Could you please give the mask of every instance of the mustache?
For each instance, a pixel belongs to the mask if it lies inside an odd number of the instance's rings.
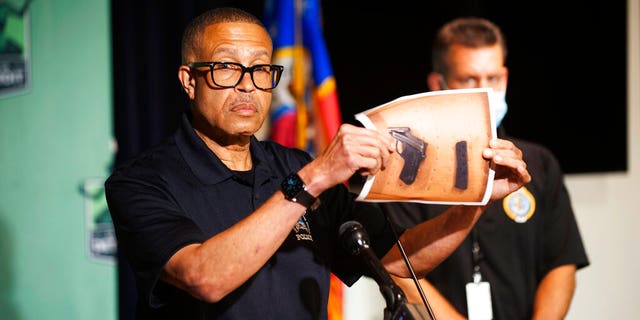
[[[241,104],[250,104],[256,106],[259,104],[251,97],[249,96],[239,96],[231,101],[231,106],[235,106]]]

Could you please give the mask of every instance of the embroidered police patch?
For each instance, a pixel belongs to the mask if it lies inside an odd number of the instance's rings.
[[[528,189],[523,186],[518,190],[510,194],[503,199],[503,208],[506,214],[513,220],[518,223],[523,223],[530,219],[534,213],[536,204],[535,199]]]
[[[298,241],[313,241],[313,238],[311,234],[310,226],[306,218],[307,211],[299,219],[293,229],[295,236]]]

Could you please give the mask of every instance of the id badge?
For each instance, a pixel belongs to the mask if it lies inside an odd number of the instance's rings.
[[[488,282],[481,281],[483,282],[471,282],[466,284],[466,292],[468,312],[468,320],[493,320],[490,287]]]

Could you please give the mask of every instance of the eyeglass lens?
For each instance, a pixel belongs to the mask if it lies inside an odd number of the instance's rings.
[[[256,65],[248,68],[239,64],[231,63],[215,63],[212,67],[212,79],[215,84],[224,87],[234,87],[240,83],[245,72],[250,73],[253,82],[256,87],[260,89],[272,89],[277,85],[281,70],[270,65]]]

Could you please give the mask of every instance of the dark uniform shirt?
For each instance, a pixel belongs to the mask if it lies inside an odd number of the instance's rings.
[[[492,299],[493,319],[498,320],[531,319],[535,293],[542,278],[553,268],[568,264],[575,264],[579,270],[589,264],[559,164],[550,151],[542,146],[506,136],[522,150],[523,157],[533,180],[523,188],[502,200],[492,203],[481,217],[470,234],[453,254],[427,275],[427,279],[463,314],[467,316],[466,283],[473,282],[474,258],[472,252],[473,239],[477,239],[480,250],[480,254],[477,259],[482,280],[489,282]],[[406,227],[433,216],[444,210],[445,206],[407,204],[398,204],[406,213],[393,215],[399,224]],[[503,136],[504,130],[500,127],[499,136]]]
[[[180,129],[165,143],[148,151],[119,167],[106,182],[107,200],[116,230],[119,248],[133,267],[139,294],[137,312],[140,319],[326,319],[330,271],[350,286],[366,271],[359,261],[344,250],[338,240],[338,231],[342,223],[352,220],[361,221],[370,237],[373,250],[380,257],[394,244],[394,236],[379,209],[369,204],[354,201],[354,197],[342,184],[321,194],[321,205],[316,211],[305,213],[282,245],[268,262],[244,284],[219,302],[210,304],[194,298],[187,293],[159,280],[162,269],[171,256],[186,245],[202,242],[230,227],[253,212],[278,190],[285,176],[298,170],[312,159],[308,154],[299,150],[286,148],[273,142],[259,141],[252,137],[250,149],[254,166],[251,172],[233,172],[225,166],[193,131],[188,115],[184,115]],[[224,264],[223,260],[209,262]]]

